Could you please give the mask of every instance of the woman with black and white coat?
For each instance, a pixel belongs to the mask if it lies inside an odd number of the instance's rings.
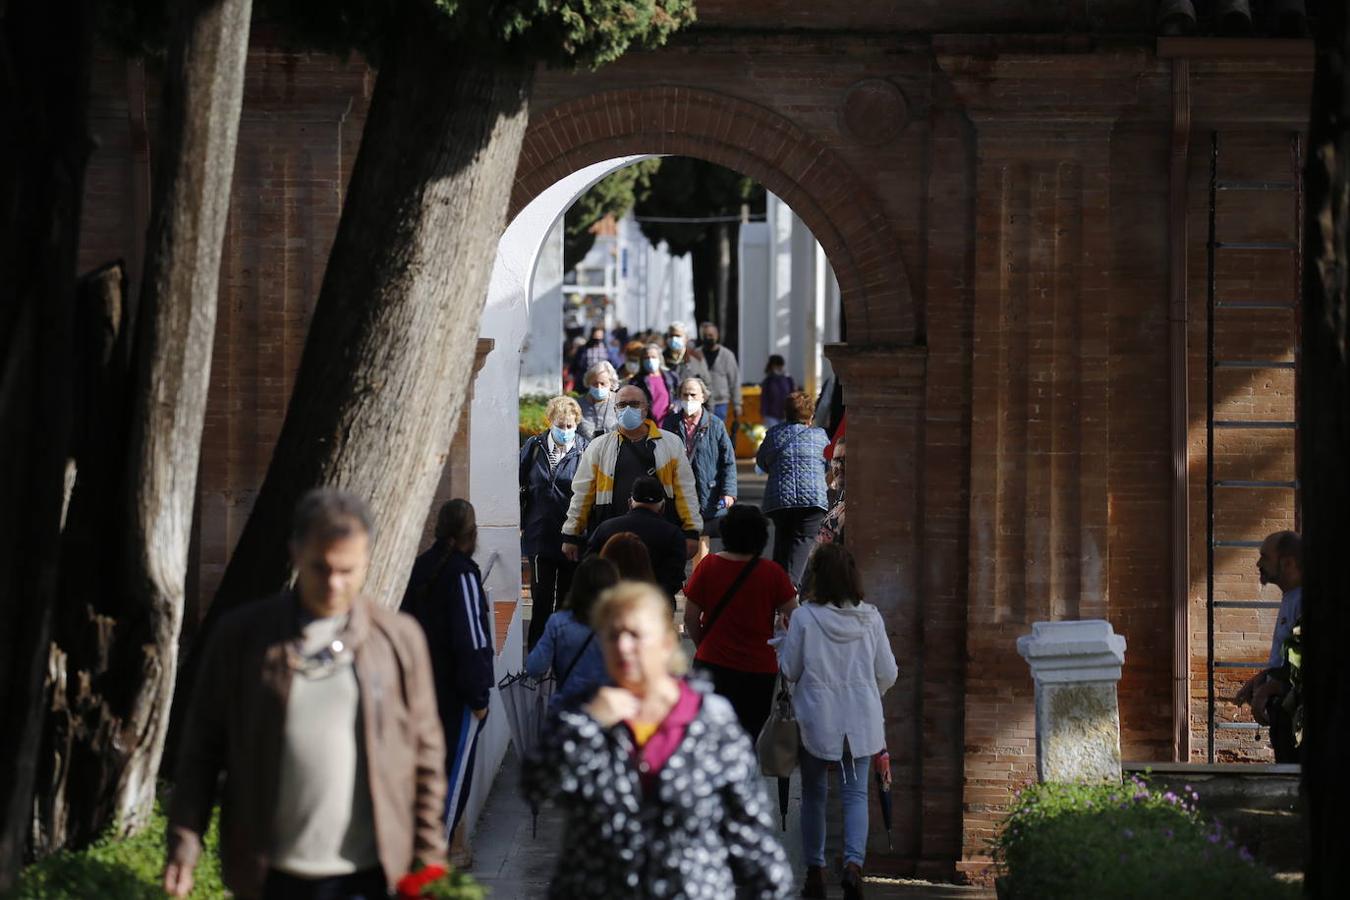
[[[792,892],[792,874],[784,851],[776,839],[770,804],[764,791],[754,750],[729,703],[704,684],[676,677],[684,662],[665,595],[653,585],[624,581],[600,600],[591,617],[613,686],[600,688],[584,703],[560,709],[545,728],[539,754],[524,765],[525,794],[534,803],[553,800],[565,811],[564,846],[547,896],[562,898],[785,898]]]
[[[802,897],[824,898],[826,769],[830,762],[840,764],[845,868],[842,881],[845,899],[862,898],[862,870],[868,830],[868,775],[872,757],[886,748],[881,695],[895,683],[899,672],[878,608],[863,601],[863,587],[852,555],[840,544],[820,544],[812,554],[803,577],[801,595],[806,602],[791,618],[787,633],[778,647],[780,672],[794,685],[792,701],[801,737],[802,808],[801,825],[804,857],[808,871]]]

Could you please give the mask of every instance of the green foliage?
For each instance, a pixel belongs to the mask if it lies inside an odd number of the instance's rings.
[[[648,188],[637,200],[635,208],[638,217],[698,217],[739,216],[744,205],[749,207],[751,213],[763,213],[766,205],[766,195],[763,187],[748,177],[719,165],[690,157],[673,156],[663,158],[661,166],[650,178]],[[665,241],[673,255],[679,256],[690,252],[703,242],[714,238],[713,224],[642,222],[641,229],[653,246]]]
[[[519,417],[518,421],[520,441],[522,446],[529,437],[541,433],[549,427],[549,422],[546,415],[546,405],[553,395],[541,394],[523,395],[519,398]]]
[[[488,892],[469,876],[462,872],[456,870],[429,884],[423,891],[422,897],[436,900],[485,900]]]
[[[1207,900],[1214,897],[1240,896],[1249,900],[1299,897],[1298,887],[1278,881],[1229,836],[1219,824],[1206,822],[1195,807],[1196,793],[1186,796],[1152,790],[1138,777],[1119,785],[1038,784],[1019,793],[993,844],[995,858],[1004,873],[1001,885],[1012,898],[1043,900],[1091,897],[1101,900],[1127,900],[1165,896],[1170,900]]]
[[[557,66],[597,67],[618,58],[632,46],[658,47],[675,31],[695,20],[694,0],[391,0],[255,0],[261,14],[283,25],[299,44],[328,51],[358,50],[373,59],[403,27],[437,27],[455,44],[500,55],[512,55]]]
[[[615,171],[595,184],[574,203],[565,215],[564,271],[569,271],[581,262],[594,243],[593,226],[608,215],[618,219],[625,215],[637,202],[648,194],[652,178],[661,167],[662,160],[657,158],[643,160]]]
[[[147,829],[127,839],[103,838],[85,850],[59,852],[24,869],[13,895],[18,900],[84,900],[89,897],[104,900],[163,900],[162,877],[165,855],[166,818],[157,805]],[[214,818],[205,840],[204,851],[194,873],[193,898],[224,898],[228,895],[221,879],[218,852],[218,823]]]

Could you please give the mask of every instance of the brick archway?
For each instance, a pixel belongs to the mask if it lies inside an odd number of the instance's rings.
[[[755,179],[789,204],[816,236],[834,268],[853,343],[884,342],[905,345],[914,342],[916,320],[908,275],[891,228],[878,200],[834,152],[786,118],[766,108],[722,94],[677,86],[600,92],[555,106],[532,118],[524,142],[511,200],[511,218],[551,185],[583,167],[607,159],[637,154],[687,155],[723,165]]]

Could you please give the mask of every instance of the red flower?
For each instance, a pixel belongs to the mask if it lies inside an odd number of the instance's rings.
[[[429,865],[406,875],[398,881],[396,888],[396,895],[399,900],[418,900],[422,897],[425,888],[448,874],[447,869],[438,865]]]

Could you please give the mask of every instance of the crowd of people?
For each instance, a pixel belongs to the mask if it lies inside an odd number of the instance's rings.
[[[862,897],[870,760],[884,749],[881,697],[898,675],[880,615],[869,603],[844,539],[844,427],[832,436],[815,422],[816,405],[785,372],[782,356],[770,357],[761,386],[761,410],[768,428],[754,460],[765,479],[763,508],[738,501],[737,468],[729,416],[743,416],[739,364],[711,324],[700,325],[698,347],[688,345],[685,327],[676,322],[663,334],[611,342],[599,327],[574,352],[569,369],[583,395],[550,400],[547,431],[529,438],[521,450],[522,548],[529,560],[533,609],[527,644],[529,675],[555,678],[552,712],[538,759],[527,765],[527,792],[533,802],[556,801],[566,816],[564,859],[553,882],[553,896],[786,896],[794,882],[774,829],[754,744],[769,720],[779,678],[788,679],[801,735],[797,755],[803,779],[802,832],[806,897],[825,897],[825,771],[841,770],[844,825],[841,881],[846,897]],[[693,645],[692,673],[680,645],[685,639]]]
[[[756,458],[766,479],[765,510],[739,501],[736,461],[726,417],[742,413],[738,363],[711,325],[700,326],[697,349],[676,322],[660,341],[629,342],[620,375],[598,330],[573,360],[585,394],[554,397],[547,406],[548,428],[524,441],[519,458],[522,556],[528,561],[532,611],[525,639],[527,674],[555,684],[541,743],[523,770],[530,799],[558,803],[567,823],[551,897],[789,896],[797,883],[777,834],[756,746],[784,678],[792,687],[803,789],[804,897],[825,897],[825,771],[840,769],[844,814],[841,881],[846,897],[862,897],[869,761],[884,748],[881,696],[896,679],[896,660],[843,541],[843,444],[812,423],[812,404],[772,359],[763,384],[777,418]],[[434,543],[413,564],[398,614],[361,593],[370,561],[371,517],[362,500],[331,488],[307,493],[295,511],[289,549],[297,577],[291,590],[227,614],[207,640],[176,767],[164,884],[171,896],[187,896],[214,804],[220,797],[222,874],[236,897],[367,898],[387,896],[407,874],[426,866],[469,863],[462,827],[478,743],[493,702],[495,633],[478,565],[476,511],[466,499],[450,500],[437,511]]]

